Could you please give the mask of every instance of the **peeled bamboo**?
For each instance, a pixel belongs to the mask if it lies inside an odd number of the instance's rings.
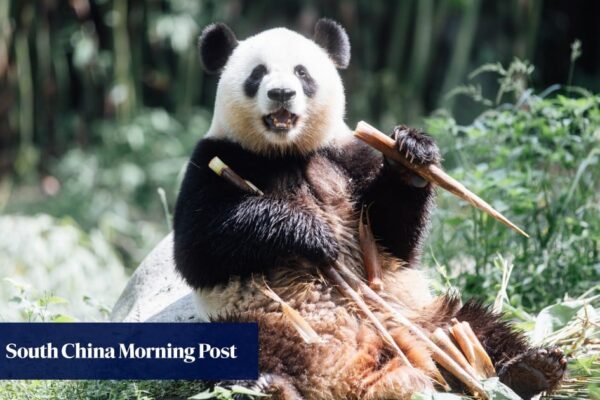
[[[218,157],[213,157],[210,161],[208,165],[211,170],[231,183],[242,190],[258,195],[263,195],[264,193],[255,186],[255,185],[241,177],[227,165]]]
[[[351,271],[346,267],[338,263],[337,268],[341,275],[348,281],[355,285],[358,291],[360,290],[364,298],[381,307],[392,316],[400,324],[425,343],[431,352],[433,359],[467,386],[473,393],[478,395],[484,400],[489,398],[481,383],[467,372],[454,360],[434,343],[424,331],[395,309]]]
[[[303,318],[299,312],[290,306],[264,282],[262,286],[255,283],[259,290],[267,297],[280,304],[283,313],[290,321],[303,340],[308,344],[319,343],[323,341],[318,334],[307,321]]]
[[[481,378],[474,369],[472,365],[467,360],[463,354],[454,344],[450,338],[441,328],[437,328],[433,333],[431,337],[434,343],[440,347],[443,351],[449,355],[468,373],[475,379],[479,379]]]
[[[474,365],[475,369],[480,371],[486,377],[491,377],[496,375],[496,372],[492,362],[489,356],[485,350],[470,326],[471,325],[464,321],[460,323],[463,327],[473,346],[475,353],[476,364]]]
[[[370,221],[368,211],[368,207],[364,206],[361,209],[358,231],[359,235],[359,241],[362,253],[364,266],[366,273],[368,282],[370,287],[377,291],[383,290],[382,269],[376,242],[370,225]]]
[[[476,195],[459,182],[447,174],[439,167],[433,164],[427,165],[418,165],[412,163],[397,150],[395,141],[391,138],[364,121],[360,121],[357,125],[354,135],[358,138],[381,152],[387,157],[402,164],[402,165],[411,170],[429,182],[434,183],[460,198],[465,200],[475,207],[480,209],[525,237],[529,237],[529,235],[516,225],[509,220],[485,201]]]
[[[470,364],[470,365],[474,366],[477,364],[475,352],[473,345],[470,338],[466,333],[462,324],[455,319],[453,319],[453,324],[450,328],[450,332],[458,344],[462,351],[462,352]],[[480,371],[477,372],[481,375]]]
[[[403,352],[399,347],[391,335],[369,308],[361,297],[344,279],[335,268],[328,266],[321,269],[328,279],[337,285],[341,293],[351,298],[363,313],[368,317],[384,339],[394,350],[405,365],[412,367],[412,365]]]

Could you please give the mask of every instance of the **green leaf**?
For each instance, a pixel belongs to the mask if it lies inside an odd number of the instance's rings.
[[[521,400],[521,397],[519,396],[507,386],[500,382],[499,378],[495,377],[483,381],[482,383],[484,388],[489,396],[490,400]]]
[[[574,364],[571,366],[570,373],[572,374],[586,376],[592,376],[592,368],[598,357],[597,355],[591,355],[593,356],[583,357],[575,360]]]
[[[550,334],[566,326],[577,314],[580,309],[590,301],[582,299],[583,300],[576,300],[568,301],[546,307],[538,314],[534,330],[532,334],[532,340],[537,344]]]
[[[215,394],[212,390],[208,389],[206,390],[188,398],[188,399],[193,400],[202,400],[211,399],[215,398]]]
[[[57,314],[51,317],[51,319],[52,322],[66,323],[69,322],[77,322],[79,321],[75,318],[69,315],[63,314]]]
[[[58,296],[51,296],[44,299],[47,305],[48,304],[66,304],[69,302],[66,299]]]
[[[595,384],[592,384],[588,385],[588,391],[591,399],[597,400],[600,399],[600,388]]]
[[[233,385],[231,388],[232,393],[235,394],[243,394],[251,396],[260,397],[270,397],[270,395],[253,390],[237,385]]]
[[[213,393],[217,398],[222,399],[230,399],[232,396],[232,392],[230,389],[219,386],[215,386],[213,390]]]

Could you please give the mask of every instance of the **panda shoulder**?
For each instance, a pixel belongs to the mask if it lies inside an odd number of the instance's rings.
[[[354,176],[361,171],[366,172],[380,167],[383,161],[382,154],[363,142],[356,138],[352,138],[341,143],[330,145],[325,151],[326,156]]]
[[[191,161],[202,166],[207,166],[209,161],[214,157],[218,157],[222,159],[227,159],[235,157],[244,150],[236,143],[225,139],[205,138],[200,140],[197,144],[191,157]]]

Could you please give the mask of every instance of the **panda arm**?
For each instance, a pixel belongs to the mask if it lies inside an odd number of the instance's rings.
[[[379,153],[359,140],[355,139],[342,149],[338,157],[340,162],[347,171],[354,184],[353,191],[358,203],[370,205],[369,214],[374,234],[379,243],[395,256],[411,264],[417,262],[422,240],[426,234],[429,223],[431,210],[434,204],[434,188],[411,173],[400,165],[392,164]],[[416,157],[415,162],[439,162],[439,153],[436,145],[432,138],[412,130],[401,133],[396,128],[394,137],[397,138],[398,143],[404,139],[405,150]]]
[[[244,153],[232,154],[230,148],[220,148],[209,142],[201,142],[188,167],[176,206],[174,222],[175,244],[175,259],[178,270],[193,287],[205,287],[227,282],[232,275],[244,277],[254,272],[262,272],[291,260],[302,259],[318,264],[337,258],[338,247],[330,228],[316,216],[291,201],[271,195],[257,196],[242,192],[206,167],[213,155],[219,154],[234,170],[243,171],[243,167],[237,170],[234,160],[244,159]],[[230,160],[223,155],[230,155]]]

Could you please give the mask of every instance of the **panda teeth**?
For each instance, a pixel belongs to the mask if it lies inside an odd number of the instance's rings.
[[[279,131],[286,131],[292,129],[295,124],[297,120],[297,116],[290,112],[285,109],[281,109],[262,118],[265,124],[269,129]]]

